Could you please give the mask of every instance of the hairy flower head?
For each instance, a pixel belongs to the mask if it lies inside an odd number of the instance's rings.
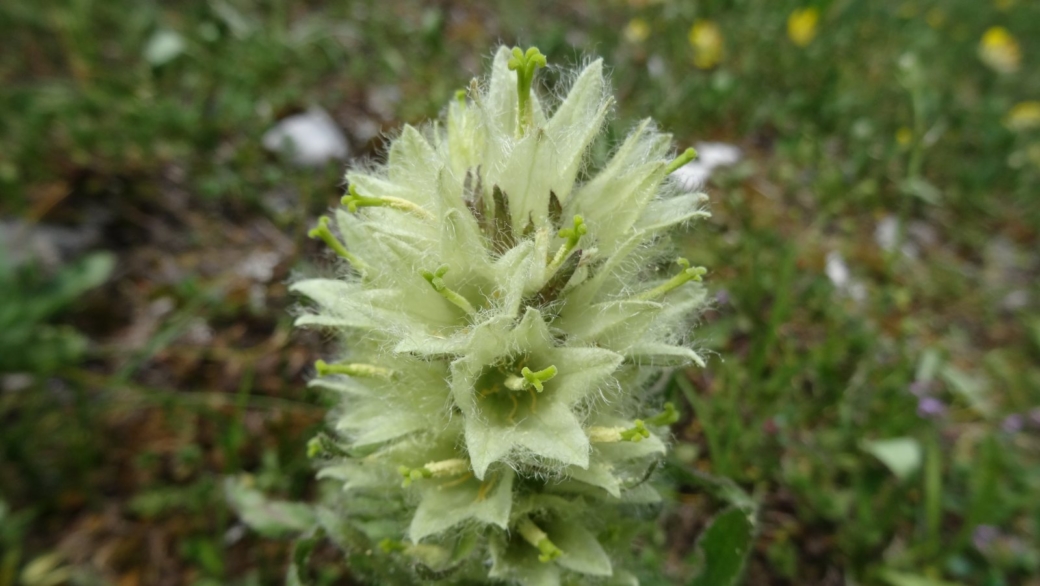
[[[633,583],[611,560],[628,547],[624,535],[604,529],[621,526],[620,504],[655,502],[657,495],[644,481],[664,451],[668,424],[676,421],[674,406],[662,407],[647,395],[648,383],[665,367],[704,363],[686,341],[690,315],[704,302],[703,269],[676,258],[667,235],[672,228],[704,216],[704,195],[686,193],[668,176],[696,155],[690,150],[673,157],[671,137],[640,121],[600,168],[593,169],[588,153],[613,105],[599,59],[573,75],[569,91],[553,109],[542,101],[532,80],[547,61],[537,49],[499,49],[485,84],[475,81],[448,106],[444,121],[419,128],[406,125],[389,147],[386,164],[350,170],[343,204],[310,233],[327,244],[340,261],[335,277],[300,280],[292,288],[312,301],[296,324],[329,330],[342,342],[342,356],[319,364],[313,385],[338,393],[340,404],[331,419],[334,449],[326,450],[320,476],[342,482],[345,523],[382,546],[382,554],[409,560],[424,571],[446,576],[500,578],[524,584],[555,584],[612,576],[621,583]]]

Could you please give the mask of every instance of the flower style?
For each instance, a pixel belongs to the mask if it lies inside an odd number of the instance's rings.
[[[646,121],[640,122],[597,173],[591,172],[588,152],[613,105],[599,59],[575,75],[569,92],[551,114],[534,89],[535,72],[547,64],[539,50],[499,49],[486,86],[475,81],[448,106],[445,121],[418,129],[407,125],[390,145],[387,164],[348,172],[348,192],[331,218],[323,217],[309,235],[325,242],[340,260],[335,277],[299,280],[291,288],[312,302],[295,323],[335,333],[345,351],[336,362],[318,361],[314,385],[338,395],[340,404],[329,419],[333,435],[314,440],[314,453],[323,455],[319,476],[342,482],[341,520],[383,547],[373,554],[408,561],[419,571],[461,579],[498,578],[532,586],[610,577],[617,584],[636,583],[614,562],[627,548],[621,504],[650,504],[659,498],[645,481],[665,449],[666,426],[678,419],[673,406],[658,407],[646,389],[663,368],[704,362],[685,342],[691,314],[704,302],[703,269],[674,258],[667,231],[706,215],[703,195],[684,192],[668,175],[695,156],[692,149],[670,159],[671,138]]]

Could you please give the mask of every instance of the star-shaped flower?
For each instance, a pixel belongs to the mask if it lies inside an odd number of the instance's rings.
[[[476,476],[481,479],[490,464],[514,456],[538,456],[566,465],[588,466],[589,441],[573,408],[591,393],[613,384],[612,374],[624,358],[619,354],[599,348],[558,346],[539,310],[528,308],[521,322],[510,331],[488,330],[474,337],[472,351],[452,364],[452,395],[465,420],[465,440]],[[543,372],[553,366],[556,373],[539,386],[523,377],[522,373]]]

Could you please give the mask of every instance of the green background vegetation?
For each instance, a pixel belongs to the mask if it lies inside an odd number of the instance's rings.
[[[342,162],[304,170],[262,149],[260,138],[278,119],[320,104],[346,132],[355,156],[378,156],[382,132],[430,118],[473,76],[483,73],[498,42],[536,45],[557,65],[600,54],[611,67],[619,106],[608,130],[617,138],[638,118],[651,115],[684,147],[705,139],[740,144],[746,159],[714,176],[707,187],[714,216],[685,235],[685,256],[706,267],[717,302],[692,336],[714,353],[708,369],[679,374],[668,391],[682,407],[676,456],[689,470],[732,479],[759,503],[747,584],[1040,585],[1040,256],[1040,127],[1008,119],[1015,105],[1040,99],[1040,4],[1027,0],[823,0],[803,3],[785,0],[556,2],[268,1],[5,0],[0,8],[0,215],[0,584],[260,584],[281,582],[292,544],[248,531],[225,504],[222,477],[247,472],[250,485],[283,498],[306,500],[316,495],[305,443],[320,427],[327,402],[303,386],[325,340],[292,329],[286,279],[321,259],[322,246],[305,238],[306,229],[342,194]],[[697,536],[723,503],[680,474],[673,506],[664,509],[658,533],[639,545],[663,584],[688,580]],[[350,583],[349,568],[332,548],[317,546],[309,563],[317,583]],[[720,42],[711,68],[696,68],[689,32],[696,21],[717,26]],[[1017,47],[1003,46],[1004,72],[979,58],[980,40],[995,25],[1007,29]],[[788,16],[809,6],[819,12],[814,38],[801,46],[788,37]],[[895,247],[879,246],[878,226],[894,235]],[[828,267],[849,272],[843,285],[828,278]]]

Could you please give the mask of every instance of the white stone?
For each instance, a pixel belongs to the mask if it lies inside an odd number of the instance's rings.
[[[262,143],[265,148],[274,152],[282,152],[288,154],[296,165],[303,167],[319,166],[331,160],[345,160],[349,155],[349,146],[343,133],[324,109],[314,107],[303,113],[284,118],[262,136]]]

